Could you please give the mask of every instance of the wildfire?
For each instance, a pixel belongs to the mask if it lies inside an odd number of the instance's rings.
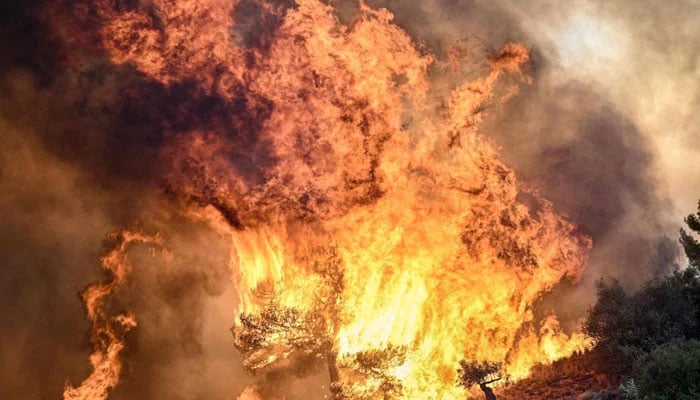
[[[460,359],[504,362],[506,374],[515,379],[526,376],[533,365],[562,358],[588,345],[584,336],[563,334],[554,315],[540,322],[533,317],[533,303],[563,278],[579,279],[585,267],[590,240],[575,233],[575,227],[552,211],[552,205],[518,183],[513,171],[498,160],[497,148],[476,131],[485,109],[500,88],[522,78],[521,66],[530,56],[522,44],[509,44],[486,60],[478,78],[460,82],[454,66],[457,56],[446,63],[419,46],[393,22],[391,12],[361,4],[359,16],[347,26],[339,22],[331,6],[316,0],[277,1],[267,0],[155,0],[130,8],[120,8],[107,1],[73,5],[72,15],[83,23],[96,14],[100,19],[98,41],[114,63],[128,63],[163,85],[194,84],[202,94],[222,99],[230,110],[227,118],[212,117],[208,131],[171,132],[161,157],[168,166],[167,185],[189,216],[204,219],[231,241],[231,271],[239,298],[234,334],[237,346],[247,355],[246,368],[260,372],[297,365],[308,358],[327,364],[336,398],[458,399],[465,395],[455,384]],[[118,381],[121,340],[87,297],[89,319],[112,339],[96,343],[97,355],[91,359],[96,371],[109,370],[92,398],[102,398]],[[100,300],[122,281],[121,269],[110,265],[116,281],[87,289]],[[79,392],[83,387],[66,389],[64,399],[87,398]],[[136,324],[131,316],[123,316],[123,331]],[[240,398],[258,398],[254,388],[247,388]]]
[[[62,397],[66,400],[94,400],[107,399],[109,390],[118,384],[122,366],[120,354],[124,348],[124,334],[138,325],[132,313],[123,313],[112,317],[108,316],[104,309],[104,301],[117,288],[125,282],[132,268],[126,254],[129,245],[133,243],[142,243],[160,245],[161,241],[159,237],[146,235],[140,232],[123,231],[117,234],[110,235],[110,239],[114,241],[114,246],[101,260],[101,267],[111,275],[111,280],[90,285],[81,294],[91,326],[91,340],[94,350],[90,357],[90,363],[94,369],[78,388],[66,383]]]

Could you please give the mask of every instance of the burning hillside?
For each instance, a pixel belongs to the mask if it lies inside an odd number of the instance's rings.
[[[394,23],[391,12],[362,4],[354,20],[342,24],[330,6],[319,1],[190,0],[125,3],[107,1],[58,3],[51,19],[62,38],[82,50],[105,55],[115,64],[129,66],[166,88],[185,88],[197,98],[181,100],[176,110],[154,112],[165,132],[158,156],[162,167],[161,184],[178,213],[208,224],[230,242],[230,269],[238,301],[231,305],[234,341],[245,356],[244,367],[261,376],[280,369],[328,368],[334,396],[339,399],[403,398],[463,398],[463,390],[455,386],[457,361],[463,359],[504,363],[504,374],[514,380],[525,377],[536,363],[549,363],[588,346],[580,333],[564,334],[554,314],[535,319],[533,302],[563,279],[575,281],[583,274],[591,241],[577,232],[576,227],[553,211],[551,204],[518,181],[513,170],[499,160],[496,147],[477,131],[486,108],[512,95],[526,78],[527,48],[515,42],[493,51],[476,66],[465,61],[475,55],[456,44],[445,60],[419,45]],[[64,399],[101,399],[118,383],[124,336],[121,332],[136,325],[139,315],[105,316],[100,308],[101,299],[128,278],[126,269],[113,265],[117,252],[103,261],[114,276],[112,282],[88,287],[84,296],[95,334],[92,375],[80,385],[66,387]],[[186,113],[204,113],[202,97],[219,112],[196,117],[203,122],[193,129],[181,123]],[[80,68],[87,56],[77,53],[67,61],[70,68]],[[124,233],[119,253],[130,240],[152,240]],[[252,386],[242,397],[257,396]]]

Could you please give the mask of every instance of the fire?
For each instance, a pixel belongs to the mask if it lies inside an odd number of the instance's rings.
[[[213,117],[208,131],[172,132],[161,156],[170,169],[165,180],[187,214],[204,219],[231,241],[231,272],[240,298],[234,309],[241,317],[234,328],[238,346],[248,354],[247,367],[260,371],[294,365],[300,356],[320,359],[327,364],[338,398],[374,398],[382,393],[405,399],[458,399],[465,395],[454,383],[459,359],[505,362],[505,373],[514,379],[524,377],[536,363],[553,361],[586,347],[586,337],[562,333],[554,316],[538,322],[533,316],[533,303],[563,278],[579,279],[585,267],[590,240],[576,233],[576,227],[554,212],[552,205],[518,182],[513,171],[499,160],[496,147],[476,131],[487,105],[497,98],[500,88],[524,77],[520,67],[530,58],[523,44],[509,44],[484,62],[480,77],[461,82],[457,55],[446,63],[419,46],[393,22],[389,10],[375,10],[361,2],[359,16],[347,27],[338,21],[332,7],[317,0],[276,1],[156,0],[128,9],[113,7],[110,2],[97,2],[90,14],[102,19],[96,38],[113,62],[129,64],[164,85],[195,84],[202,94],[222,99],[231,110],[226,118]],[[112,360],[95,398],[105,398],[106,389],[116,384],[120,370],[116,358],[123,345],[119,336],[96,346],[95,375],[104,359]],[[100,298],[110,293],[121,277],[108,287],[95,286]],[[79,19],[89,14],[78,2],[72,13]],[[81,389],[67,388],[64,398],[78,398]],[[251,387],[240,398],[258,398]]]
[[[109,390],[118,384],[122,366],[120,354],[124,348],[124,334],[138,325],[135,318],[131,313],[118,314],[112,317],[108,316],[104,309],[104,301],[110,295],[121,285],[125,282],[132,267],[128,260],[126,251],[132,243],[142,243],[160,245],[161,241],[159,237],[146,235],[140,232],[125,231],[109,236],[115,243],[114,247],[101,260],[101,267],[111,275],[111,280],[90,285],[81,294],[86,308],[88,320],[91,324],[91,340],[94,350],[90,357],[90,363],[93,368],[92,373],[77,388],[67,383],[64,389],[63,398],[67,400],[94,400],[107,399]]]

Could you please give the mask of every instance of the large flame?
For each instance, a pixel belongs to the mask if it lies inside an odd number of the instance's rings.
[[[211,130],[172,134],[162,156],[169,166],[168,191],[177,195],[189,214],[208,219],[217,230],[231,238],[231,269],[239,296],[236,312],[252,316],[272,306],[322,314],[331,350],[339,366],[351,366],[353,354],[390,348],[402,348],[406,355],[386,372],[403,386],[397,397],[408,399],[458,399],[465,395],[454,383],[459,359],[501,361],[512,378],[524,377],[533,365],[567,356],[587,344],[584,336],[563,334],[554,315],[536,322],[532,303],[565,277],[576,281],[584,270],[590,240],[575,233],[575,227],[552,211],[553,206],[519,184],[512,170],[498,160],[496,147],[476,132],[484,110],[498,91],[522,78],[521,65],[528,60],[527,48],[511,43],[485,61],[478,77],[464,81],[457,50],[445,63],[418,46],[404,31],[392,23],[392,14],[385,9],[373,10],[361,2],[359,16],[347,26],[338,21],[332,7],[317,0],[276,1],[270,0],[156,0],[131,8],[119,8],[106,1],[96,2],[88,13],[77,4],[73,14],[99,16],[99,41],[114,62],[129,64],[166,86],[195,83],[201,93],[223,99],[234,117],[210,121]],[[343,282],[330,283],[320,267],[332,254]],[[340,380],[356,383],[351,373],[341,371]]]
[[[123,313],[110,317],[105,310],[105,299],[125,282],[132,268],[127,256],[127,248],[134,243],[143,243],[155,245],[160,245],[162,240],[157,236],[150,236],[137,231],[126,231],[110,235],[110,239],[114,242],[114,246],[101,260],[101,267],[111,275],[110,281],[96,283],[89,285],[81,294],[91,326],[90,334],[94,350],[90,357],[90,362],[93,368],[91,373],[77,388],[67,383],[64,389],[63,398],[67,400],[103,400],[108,398],[109,391],[118,384],[122,367],[121,360],[121,353],[124,348],[124,334],[138,325],[135,318],[131,313]]]

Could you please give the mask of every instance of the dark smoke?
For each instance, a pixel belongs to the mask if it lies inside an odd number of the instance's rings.
[[[201,94],[185,84],[168,88],[147,79],[127,66],[116,66],[94,54],[80,70],[71,69],[66,50],[51,32],[44,14],[46,4],[34,2],[22,4],[3,4],[0,38],[0,125],[2,144],[0,151],[0,249],[2,270],[0,310],[7,320],[0,332],[3,366],[0,375],[0,398],[59,399],[66,380],[77,386],[90,371],[87,358],[91,350],[87,335],[88,327],[78,293],[90,282],[108,278],[98,269],[104,235],[148,220],[143,230],[161,232],[173,250],[173,260],[165,270],[145,247],[132,250],[134,269],[129,285],[121,289],[110,308],[116,311],[135,310],[140,327],[128,335],[122,385],[112,393],[113,398],[227,398],[248,384],[228,331],[233,320],[230,308],[235,302],[228,280],[228,247],[218,235],[187,220],[170,217],[159,179],[161,167],[157,161],[164,138],[164,120],[179,129],[191,129],[224,120],[229,105]]]

